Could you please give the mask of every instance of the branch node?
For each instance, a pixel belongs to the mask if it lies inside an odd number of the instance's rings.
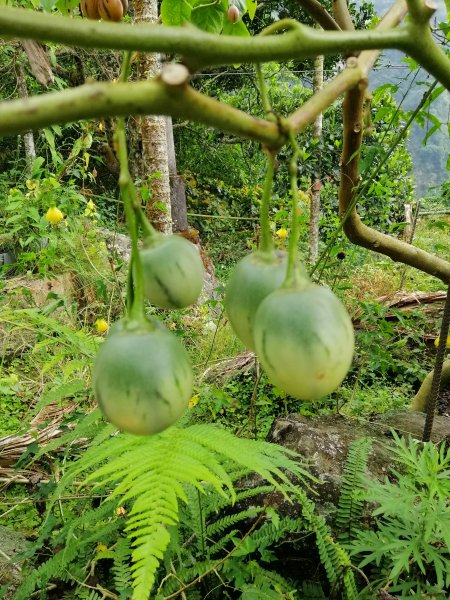
[[[162,70],[160,75],[160,79],[167,85],[173,87],[178,87],[187,84],[190,75],[189,71],[185,65],[178,63],[168,63]]]

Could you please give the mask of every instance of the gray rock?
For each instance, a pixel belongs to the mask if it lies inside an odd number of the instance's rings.
[[[0,526],[0,586],[7,585],[8,590],[3,598],[6,600],[12,598],[14,594],[14,590],[18,587],[22,580],[20,563],[14,562],[15,556],[26,549],[27,543],[26,538],[21,534],[4,526]]]

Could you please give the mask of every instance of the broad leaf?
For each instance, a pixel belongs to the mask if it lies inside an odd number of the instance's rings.
[[[244,37],[249,37],[250,34],[245,24],[241,19],[237,22],[233,24],[227,19],[225,19],[223,28],[222,33],[225,35],[230,35]]]
[[[257,4],[257,0],[247,0],[247,6],[248,14],[251,20],[253,20],[254,17],[256,12]]]
[[[208,0],[196,0],[193,5],[191,16],[191,22],[199,28],[210,33],[221,33],[224,24],[227,7],[227,2],[222,0],[219,2],[213,4]]]
[[[170,26],[179,26],[190,20],[191,12],[191,5],[185,0],[163,0],[161,6],[161,10],[160,12],[163,25]]]

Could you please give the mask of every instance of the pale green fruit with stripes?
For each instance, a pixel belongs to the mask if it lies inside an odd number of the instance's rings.
[[[95,359],[93,373],[93,383],[96,400],[105,417],[122,431],[139,435],[149,435],[158,433],[174,424],[184,412],[192,395],[193,376],[189,358],[186,351],[177,338],[161,327],[155,328],[151,323],[147,328],[144,324],[123,320],[102,343]]]
[[[200,253],[194,245],[186,239],[177,235],[158,235],[153,238],[144,241],[144,247],[140,252],[143,269],[144,281],[144,295],[154,305],[160,308],[167,308],[174,309],[186,307],[194,303],[198,299],[203,285],[204,269]]]
[[[285,278],[287,266],[287,254],[283,252],[267,252],[257,251],[246,256],[237,263],[226,287],[224,301],[226,312],[231,325],[236,334],[248,349],[254,350],[253,331],[255,315],[262,300],[269,294],[281,286]]]
[[[256,353],[271,382],[291,396],[304,400],[313,400],[318,399],[332,392],[340,385],[351,366],[354,349],[354,334],[351,320],[343,304],[328,288],[311,284],[301,289],[282,288],[268,295],[260,305],[255,318],[254,337]]]

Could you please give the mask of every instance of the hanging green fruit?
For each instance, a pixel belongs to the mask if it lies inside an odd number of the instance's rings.
[[[254,334],[256,353],[264,369],[273,383],[293,397],[304,400],[313,400],[318,399],[332,392],[340,385],[351,365],[354,348],[354,336],[351,320],[345,308],[338,298],[327,288],[309,283],[303,287],[283,288],[275,291],[262,302],[255,317]]]
[[[200,253],[194,245],[183,237],[176,235],[165,236],[154,233],[151,237],[147,237],[144,241],[144,247],[140,252],[143,271],[145,296],[151,303],[160,308],[183,308],[192,304],[198,299],[203,285],[204,270]]]
[[[248,349],[254,350],[253,332],[255,316],[259,306],[266,296],[281,286],[285,278],[287,263],[287,253],[280,251],[271,251],[267,252],[257,251],[247,256],[238,263],[234,269],[226,288],[224,303],[228,318],[235,332]]]
[[[230,323],[236,334],[249,349],[254,349],[253,332],[254,320],[257,309],[264,298],[283,284],[287,266],[287,254],[281,251],[276,252],[273,246],[269,222],[269,210],[274,172],[275,158],[274,154],[268,154],[267,169],[263,194],[260,211],[261,236],[259,250],[243,258],[235,267],[226,288],[224,300],[225,309]]]
[[[291,230],[286,277],[282,287],[268,295],[261,303],[256,314],[254,324],[254,337],[256,353],[264,369],[273,383],[292,396],[304,400],[315,400],[332,392],[340,385],[351,365],[354,348],[354,335],[351,320],[344,306],[329,288],[315,285],[300,271],[297,256],[297,249],[299,233],[297,174],[297,157],[299,153],[295,138],[291,135],[291,141],[294,151],[289,167],[292,200],[291,213]]]
[[[124,319],[116,325],[100,347],[95,360],[93,374],[93,383],[96,400],[107,419],[121,430],[132,434],[145,435],[155,434],[174,424],[186,408],[191,397],[193,376],[188,355],[179,341],[159,324]]]

